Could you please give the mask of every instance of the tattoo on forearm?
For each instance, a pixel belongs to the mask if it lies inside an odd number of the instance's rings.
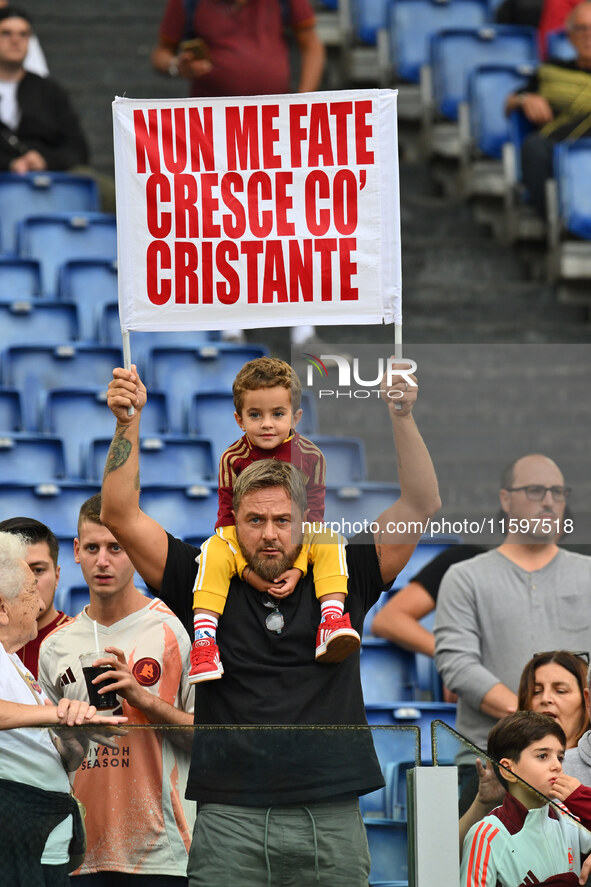
[[[108,474],[124,465],[129,457],[132,447],[132,443],[124,438],[125,429],[125,425],[117,428],[108,453],[104,471],[104,475],[103,480]]]
[[[138,470],[134,479],[134,489],[139,491],[140,487],[140,475],[139,470]]]

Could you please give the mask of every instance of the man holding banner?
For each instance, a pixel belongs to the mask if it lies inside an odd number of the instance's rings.
[[[357,654],[333,666],[318,666],[313,657],[319,612],[311,570],[297,585],[292,595],[280,602],[280,627],[269,621],[263,595],[234,576],[217,638],[225,663],[224,679],[196,686],[195,711],[196,732],[186,797],[198,800],[198,818],[189,859],[189,880],[192,887],[239,883],[245,887],[279,883],[283,873],[290,872],[290,883],[305,885],[367,887],[370,864],[367,843],[357,798],[384,785],[365,717]],[[126,550],[138,572],[192,631],[192,591],[195,578],[197,549],[174,538],[139,508],[139,434],[141,411],[146,402],[146,389],[134,368],[115,370],[107,400],[118,421],[104,473],[101,518]],[[382,396],[388,406],[397,453],[401,493],[399,499],[346,546],[349,579],[349,609],[352,623],[360,633],[366,613],[405,565],[429,519],[441,505],[432,461],[411,415],[417,392],[415,378],[393,374],[382,382]],[[238,478],[233,499],[238,540],[247,562],[262,553],[296,556],[306,507],[305,489],[298,471],[287,463],[266,460],[250,465]]]

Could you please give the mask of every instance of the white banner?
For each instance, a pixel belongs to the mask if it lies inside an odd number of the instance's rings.
[[[125,330],[161,330],[246,328],[311,324],[364,324],[401,322],[401,282],[396,90],[354,90],[293,95],[211,99],[143,100],[118,98],[113,102],[121,328]]]

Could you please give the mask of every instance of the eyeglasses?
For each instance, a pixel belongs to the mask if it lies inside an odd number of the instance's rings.
[[[262,599],[263,606],[272,610],[267,616],[265,620],[265,625],[269,630],[274,632],[278,635],[281,634],[285,624],[284,616],[279,609],[277,603],[268,594]]]
[[[509,492],[525,491],[526,498],[531,501],[542,501],[545,497],[546,493],[550,492],[552,497],[555,502],[562,502],[566,500],[570,494],[572,488],[564,486],[555,486],[547,487],[540,485],[526,485],[526,486],[506,488]]]
[[[571,26],[569,30],[576,33],[582,33],[591,31],[591,24],[577,24]]]
[[[563,651],[569,653],[572,655],[582,659],[584,661],[589,665],[590,661],[590,656],[589,652],[585,651]],[[553,655],[560,651],[545,651],[541,652],[533,653],[533,659],[543,656]]]

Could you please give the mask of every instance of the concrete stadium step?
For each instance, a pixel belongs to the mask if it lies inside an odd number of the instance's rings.
[[[404,257],[403,268],[406,275],[416,280],[429,281],[439,280],[446,283],[474,279],[492,281],[498,286],[500,281],[523,279],[524,270],[518,256],[513,252],[491,241],[484,241],[479,238],[403,237]]]

